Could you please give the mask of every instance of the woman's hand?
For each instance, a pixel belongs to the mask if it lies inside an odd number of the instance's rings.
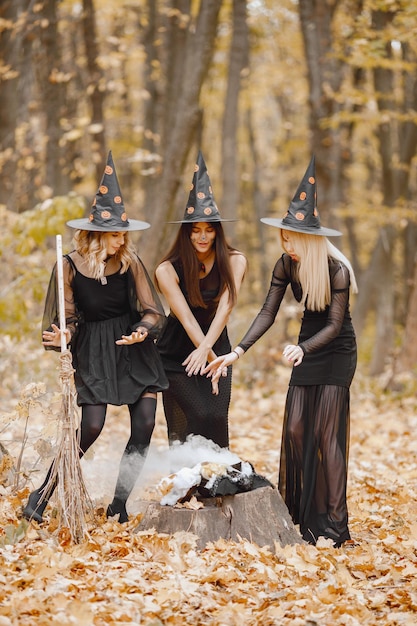
[[[212,377],[212,387],[213,383],[217,383],[221,375],[227,375],[227,367],[236,361],[239,357],[236,352],[232,351],[232,352],[219,356],[208,364],[201,370],[201,374],[207,374],[207,377]]]
[[[298,366],[303,361],[304,353],[301,347],[297,345],[287,345],[283,351],[283,356],[287,358],[289,362],[293,362],[294,366]]]
[[[187,358],[183,361],[182,365],[185,366],[186,373],[190,376],[195,375],[201,373],[207,362],[210,348],[201,345],[191,352]]]
[[[59,327],[55,324],[51,324],[52,331],[47,330],[43,331],[42,338],[43,339],[42,343],[44,346],[55,347],[61,347],[61,331]],[[71,335],[70,331],[67,327],[64,331],[67,345],[71,339]]]
[[[208,356],[207,353],[208,351],[203,349],[200,347],[192,352],[183,363],[183,365],[187,365],[186,370],[188,376],[197,375],[199,372],[202,376],[206,371],[205,365],[206,365]],[[222,367],[218,377],[212,377],[212,395],[218,395],[219,393],[218,380],[221,375],[225,377],[227,376],[227,367]],[[203,358],[204,353],[206,355]]]
[[[135,343],[139,343],[144,341],[148,335],[148,331],[145,327],[140,327],[135,331],[133,331],[130,335],[126,336],[127,335],[122,335],[121,339],[115,341],[116,345],[131,345]]]

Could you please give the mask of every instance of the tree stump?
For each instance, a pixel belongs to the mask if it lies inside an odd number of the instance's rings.
[[[214,542],[220,538],[237,541],[241,539],[246,539],[262,547],[267,546],[275,553],[275,542],[279,543],[282,547],[288,544],[304,543],[292,521],[287,508],[278,491],[272,487],[262,487],[251,491],[226,496],[204,499],[200,499],[205,507],[195,510],[161,505],[157,503],[150,503],[145,510],[143,518],[135,530],[136,532],[153,529],[160,533],[174,534],[179,531],[187,531],[197,536],[197,548],[202,549],[210,542]]]

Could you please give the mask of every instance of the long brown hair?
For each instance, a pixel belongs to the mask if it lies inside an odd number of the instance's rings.
[[[183,270],[186,289],[191,306],[207,308],[202,298],[199,285],[199,279],[200,265],[190,238],[193,226],[193,223],[183,223],[180,228],[172,246],[165,256],[161,259],[160,263],[167,261],[172,263],[177,262],[181,263]],[[220,278],[220,285],[218,299],[227,288],[229,292],[229,300],[232,307],[236,304],[237,296],[234,279],[230,262],[230,255],[238,252],[231,246],[227,242],[221,222],[210,222],[216,232],[216,236],[214,241],[215,257],[219,272]],[[155,275],[155,283],[159,290],[158,282]]]

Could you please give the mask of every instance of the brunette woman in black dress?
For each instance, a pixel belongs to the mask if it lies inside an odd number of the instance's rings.
[[[157,285],[169,305],[170,311],[167,323],[157,344],[169,382],[169,388],[162,393],[169,440],[184,442],[189,435],[200,435],[222,447],[229,446],[228,427],[228,412],[231,390],[231,371],[212,387],[211,381],[199,375],[206,363],[231,348],[226,325],[236,300],[246,268],[246,257],[226,243],[220,214],[215,202],[205,162],[200,151],[196,164],[192,186],[183,220],[173,245],[157,267],[155,275]]]
[[[162,305],[146,270],[129,240],[129,231],[147,229],[150,224],[137,220],[127,220],[111,152],[107,164],[88,219],[79,219],[68,222],[69,226],[76,229],[74,238],[75,250],[64,257],[63,263],[66,327],[66,336],[72,355],[77,402],[82,412],[80,427],[80,455],[84,454],[97,439],[105,423],[107,405],[128,405],[131,425],[131,435],[122,457],[114,498],[107,510],[107,516],[117,516],[120,523],[128,521],[126,503],[144,463],[155,424],[156,394],[166,388],[168,384],[155,343],[166,320]],[[46,349],[60,349],[61,340],[58,323],[56,266],[52,273],[46,300],[43,324],[43,344]],[[42,485],[31,494],[23,513],[24,517],[42,522],[42,515],[54,488],[48,484],[52,466]]]
[[[246,352],[273,324],[288,286],[290,286],[296,300],[304,305],[304,313],[297,345],[286,345],[283,354],[294,365],[289,385],[285,409],[280,461],[279,489],[295,524],[300,524],[301,533],[306,542],[315,543],[320,535],[331,539],[337,547],[350,538],[346,497],[349,433],[350,399],[350,386],[356,367],[357,353],[355,335],[349,311],[349,291],[357,292],[355,277],[349,261],[326,237],[341,235],[341,232],[321,227],[316,206],[315,162],[313,157],[284,219],[262,218],[262,222],[280,228],[281,242],[285,252],[276,262],[269,291],[263,306],[242,340],[233,351],[212,361],[203,372],[216,380],[220,376],[223,367],[230,365]]]

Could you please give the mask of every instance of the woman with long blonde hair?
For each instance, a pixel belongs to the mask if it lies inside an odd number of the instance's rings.
[[[131,434],[122,457],[113,500],[107,508],[107,517],[117,516],[120,523],[128,522],[126,503],[144,463],[154,428],[157,392],[166,388],[168,384],[155,343],[166,321],[162,305],[145,268],[130,242],[129,232],[147,229],[150,224],[137,220],[127,220],[112,157],[110,152],[107,163],[89,218],[71,220],[68,225],[75,229],[74,242],[75,249],[63,258],[66,336],[72,355],[77,402],[81,407],[81,421],[79,429],[80,455],[84,454],[95,441],[103,429],[108,405],[128,405],[130,416]],[[61,333],[59,323],[56,266],[52,273],[46,299],[42,330],[43,345],[47,349],[60,349]],[[42,485],[31,493],[23,512],[24,517],[39,523],[43,521],[43,513],[56,485],[49,485],[52,465]]]
[[[349,293],[357,291],[356,281],[350,262],[326,237],[341,235],[341,232],[321,226],[316,205],[315,161],[313,157],[284,218],[262,218],[261,222],[280,228],[281,243],[285,251],[275,264],[269,291],[264,304],[242,340],[233,351],[214,360],[202,372],[217,380],[223,369],[238,359],[273,325],[288,285],[296,300],[305,307],[297,345],[287,345],[282,353],[293,364],[293,368],[286,400],[280,458],[279,489],[295,524],[299,524],[302,537],[314,545],[320,536],[331,539],[336,547],[350,539],[346,497],[350,404],[350,386],[355,372],[357,357],[356,340],[349,310]]]

